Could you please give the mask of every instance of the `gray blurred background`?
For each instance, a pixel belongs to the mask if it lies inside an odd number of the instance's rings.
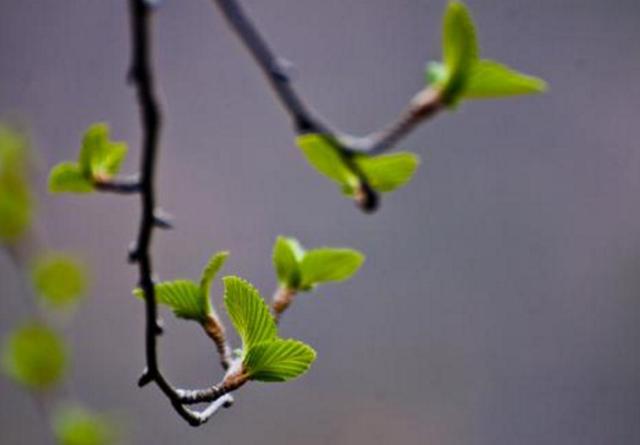
[[[166,0],[156,19],[157,73],[166,112],[158,183],[160,204],[176,217],[177,231],[158,233],[154,246],[157,274],[163,279],[194,277],[214,250],[232,250],[225,272],[242,275],[269,296],[276,285],[269,255],[277,234],[296,236],[306,245],[347,245],[364,251],[368,258],[363,270],[348,284],[324,287],[317,295],[302,295],[284,319],[281,332],[313,344],[320,359],[305,377],[285,385],[252,384],[238,393],[236,405],[198,430],[184,425],[157,390],[134,385],[143,365],[143,308],[130,294],[137,271],[125,263],[126,249],[137,228],[138,199],[106,196],[41,197],[40,220],[51,247],[79,252],[93,268],[94,293],[67,330],[74,349],[73,394],[90,406],[115,413],[126,420],[130,443],[143,444],[492,444],[640,444],[640,163],[639,2],[632,0],[469,0],[477,22],[484,54],[545,78],[552,85],[549,94],[532,98],[468,104],[423,126],[398,147],[422,154],[422,166],[411,185],[384,199],[380,212],[363,216],[335,187],[308,167],[294,145],[289,124],[255,66],[207,0]],[[16,115],[29,123],[44,166],[39,186],[44,191],[44,169],[76,155],[82,132],[92,121],[109,121],[115,138],[129,141],[133,151],[124,170],[135,171],[140,128],[132,90],[124,82],[130,50],[126,2],[97,0],[1,0],[0,5],[0,113]],[[377,127],[397,113],[422,85],[425,61],[439,58],[440,20],[445,0],[245,0],[245,4],[280,54],[296,63],[296,83],[311,104],[341,128],[361,135]],[[167,314],[167,334],[161,339],[161,360],[169,376],[180,385],[203,386],[219,378],[212,346],[195,324],[177,323]],[[46,443],[47,429],[25,392],[0,378],[0,443],[9,445]],[[29,315],[12,262],[0,254],[0,336]],[[216,303],[220,303],[221,285],[215,284]]]

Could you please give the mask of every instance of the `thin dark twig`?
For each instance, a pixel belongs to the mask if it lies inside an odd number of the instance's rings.
[[[196,426],[203,424],[222,406],[228,405],[232,400],[231,396],[223,395],[201,413],[195,412],[184,407],[176,390],[166,378],[159,367],[157,353],[157,338],[159,334],[157,302],[152,278],[151,243],[153,231],[157,224],[157,218],[154,212],[155,204],[154,175],[161,123],[161,114],[156,97],[154,79],[151,67],[151,33],[152,8],[143,0],[130,0],[131,32],[133,53],[130,76],[136,88],[137,92],[143,131],[143,137],[141,159],[141,176],[139,184],[142,208],[140,224],[133,256],[139,267],[140,285],[145,295],[146,325],[145,345],[147,368],[139,382],[141,385],[154,382],[169,399],[176,412],[191,425]]]
[[[443,108],[443,104],[437,91],[428,88],[418,93],[410,102],[408,106],[396,119],[381,129],[363,137],[357,137],[337,131],[312,112],[296,91],[279,58],[275,54],[246,13],[238,0],[212,0],[223,14],[232,29],[256,61],[279,100],[293,120],[297,133],[321,133],[332,137],[343,151],[353,153],[362,153],[379,154],[391,149],[402,138],[419,124]]]
[[[93,184],[97,191],[114,193],[121,194],[133,194],[141,192],[141,184],[138,178],[123,178],[121,179],[114,179],[106,181],[94,181]]]

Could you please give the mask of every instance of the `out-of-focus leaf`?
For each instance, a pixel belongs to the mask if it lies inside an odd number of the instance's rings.
[[[444,16],[443,35],[443,63],[433,62],[427,66],[426,77],[428,84],[440,90],[443,102],[454,107],[461,99],[478,99],[501,98],[519,95],[540,93],[546,91],[546,83],[541,79],[520,73],[500,63],[490,60],[480,60],[478,54],[478,48],[473,21],[467,8],[461,1],[450,1]]]
[[[55,413],[53,421],[53,429],[58,445],[107,445],[115,443],[117,435],[113,423],[104,416],[92,412],[80,407],[64,407]]]
[[[62,162],[54,167],[49,173],[48,188],[51,193],[87,193],[92,192],[94,188],[90,180],[83,173],[79,165],[73,162]]]
[[[46,390],[57,384],[63,376],[67,366],[67,359],[68,355],[65,345],[57,333],[47,326],[36,323],[32,323],[19,328],[9,336],[4,345],[2,356],[2,368],[6,374],[21,384],[35,390]]]
[[[437,87],[441,85],[446,81],[447,75],[447,71],[443,63],[434,61],[432,61],[427,64],[425,72],[425,80],[427,84]]]
[[[352,195],[358,187],[359,183],[358,177],[348,166],[337,148],[328,137],[318,134],[305,134],[297,138],[296,142],[310,165],[320,173],[341,186],[343,192],[348,195]]]
[[[73,257],[67,254],[61,253],[51,253],[42,257],[37,260],[32,271],[32,277],[35,288],[38,294],[48,303],[54,307],[67,307],[76,303],[87,293],[88,284],[87,271],[83,264]]]
[[[478,58],[478,46],[476,38],[475,27],[470,13],[466,6],[461,1],[449,1],[443,20],[443,59],[447,75],[442,87],[443,100],[447,103],[455,104],[465,87],[474,64]]]
[[[487,99],[508,97],[517,95],[541,93],[546,90],[546,84],[542,79],[520,73],[500,63],[490,60],[480,60],[474,66],[466,86],[463,92],[463,97],[470,99]]]
[[[127,147],[125,143],[121,142],[114,142],[109,139],[109,126],[105,123],[96,123],[89,127],[84,136],[79,158],[79,167],[86,177],[101,181],[108,180],[118,173],[122,163],[126,157]]]
[[[267,382],[284,382],[295,378],[305,373],[316,358],[316,353],[313,348],[299,341],[290,339],[277,339],[267,342],[265,342],[254,345],[249,349],[243,361],[243,365],[250,375],[250,379]]]
[[[14,242],[30,227],[33,215],[34,202],[28,182],[27,166],[28,160],[28,143],[26,137],[21,133],[7,126],[0,124],[0,242]]]
[[[413,153],[403,152],[393,153],[393,154],[374,156],[358,156],[355,161],[362,171],[373,189],[379,192],[390,192],[405,185],[410,181],[417,169],[419,164],[419,157]]]
[[[264,300],[256,289],[248,282],[238,277],[230,276],[223,278],[225,288],[224,301],[227,312],[231,320],[243,343],[243,351],[247,351],[255,344],[275,339],[277,332],[276,324]]]
[[[351,249],[339,248],[321,248],[307,251],[300,265],[302,274],[302,288],[308,288],[323,283],[334,281],[342,281],[347,279],[356,273],[363,263],[365,258],[360,252]]]

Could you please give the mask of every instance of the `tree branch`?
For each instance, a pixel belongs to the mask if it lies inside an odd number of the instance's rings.
[[[379,154],[389,150],[403,137],[413,130],[418,124],[431,117],[444,107],[439,93],[428,87],[416,94],[407,107],[398,117],[381,129],[363,137],[358,137],[340,132],[317,116],[305,104],[295,89],[281,62],[281,58],[277,57],[246,13],[238,0],[212,0],[219,9],[232,29],[256,61],[279,100],[293,121],[297,134],[318,133],[329,135],[336,140],[341,150],[350,153],[360,153]]]
[[[150,37],[152,14],[151,6],[143,0],[129,0],[130,8],[132,46],[133,50],[130,77],[137,90],[143,133],[141,160],[141,175],[139,185],[142,209],[137,239],[132,257],[138,264],[140,284],[145,296],[146,327],[145,346],[147,369],[139,381],[140,386],[153,382],[161,389],[179,415],[194,427],[205,423],[221,406],[229,406],[233,400],[230,395],[222,395],[210,406],[200,413],[185,408],[181,402],[179,393],[164,376],[158,364],[157,347],[157,337],[160,332],[157,320],[158,314],[154,284],[152,278],[151,243],[153,230],[158,224],[158,219],[155,213],[155,201],[154,178],[161,123],[161,115],[155,92],[155,85],[151,65],[151,41]]]
[[[295,289],[291,289],[285,286],[280,286],[273,295],[271,307],[271,311],[276,323],[279,323],[280,319],[282,315],[286,310],[293,302],[297,293]]]
[[[119,194],[133,194],[141,192],[141,185],[140,180],[136,177],[130,177],[132,178],[113,179],[102,181],[97,180],[92,183],[95,189],[102,192],[109,192]]]

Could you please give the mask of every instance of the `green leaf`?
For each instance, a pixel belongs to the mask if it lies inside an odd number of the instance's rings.
[[[109,132],[109,128],[107,124],[103,123],[97,123],[91,125],[85,132],[83,138],[78,161],[80,167],[85,176],[89,177],[93,176],[93,170],[94,158],[99,158],[103,156],[104,148],[108,142]]]
[[[56,332],[43,324],[31,323],[20,328],[9,336],[3,348],[2,361],[2,368],[6,374],[21,384],[36,390],[43,390],[51,388],[60,381],[67,367],[67,351],[63,342]]]
[[[202,272],[200,287],[203,297],[203,309],[206,314],[214,313],[214,310],[210,300],[210,287],[215,277],[226,261],[229,255],[228,251],[221,251],[223,252],[218,252],[212,256]]]
[[[316,134],[305,134],[296,139],[297,144],[303,153],[306,159],[313,168],[342,187],[344,193],[348,195],[353,194],[358,187],[359,183],[358,177],[349,167],[343,158],[338,149],[327,136]]]
[[[101,415],[99,415],[80,407],[64,407],[56,412],[54,416],[53,425],[54,434],[59,445],[107,445],[115,443],[116,437],[115,429],[110,420]]]
[[[171,308],[177,317],[189,320],[202,321],[208,314],[205,310],[205,306],[201,289],[196,283],[186,280],[177,280],[159,283],[155,285],[155,294],[157,302]],[[141,288],[137,288],[132,292],[139,297],[143,297],[144,293]]]
[[[297,241],[293,239],[280,236],[276,239],[273,250],[273,261],[279,283],[291,289],[296,289],[300,281],[300,274],[299,259],[304,253]]]
[[[418,167],[420,160],[418,156],[412,153],[402,152],[392,154],[376,156],[363,156],[357,157],[355,161],[364,174],[372,188],[379,192],[390,192],[407,184],[411,179]]]
[[[31,225],[34,211],[34,200],[30,188],[27,168],[29,151],[27,139],[22,133],[0,123],[0,242],[14,242],[28,230]]]
[[[27,183],[22,181],[16,181],[11,183],[0,180],[0,242],[11,242],[15,241],[26,232],[31,225],[34,210],[33,199]]]
[[[302,282],[302,288],[308,288],[318,284],[334,281],[343,281],[355,274],[364,262],[364,255],[357,251],[351,249],[341,248],[321,248],[308,251],[301,262]]]
[[[64,162],[55,166],[51,171],[49,176],[48,187],[49,191],[53,193],[87,193],[92,192],[94,188],[90,180],[83,173],[79,165],[72,162]]]
[[[541,79],[520,73],[500,63],[490,60],[480,60],[475,64],[463,93],[463,97],[471,99],[483,99],[507,97],[518,95],[540,93],[546,91],[546,83]]]
[[[442,89],[443,100],[449,104],[455,104],[465,87],[474,64],[478,58],[478,46],[476,38],[475,27],[469,11],[463,3],[458,1],[449,1],[443,22],[443,59],[447,74],[447,77],[443,84]]]
[[[98,123],[90,126],[84,135],[79,157],[79,167],[84,176],[97,180],[102,181],[110,179],[118,173],[128,150],[126,144],[122,142],[113,142],[109,140],[109,128],[107,124],[103,123]]]
[[[271,341],[257,344],[251,347],[243,360],[243,364],[245,368],[249,373],[250,379],[267,382],[282,382],[296,378],[305,373],[316,358],[316,353],[313,348],[299,341],[290,339],[278,339]]]
[[[83,264],[70,255],[61,253],[51,253],[42,257],[37,260],[32,271],[32,279],[37,293],[48,303],[54,307],[66,307],[78,302],[85,295],[88,286],[87,271]]]
[[[242,340],[243,346],[245,353],[255,344],[275,339],[277,332],[276,324],[270,313],[267,305],[256,289],[248,282],[240,278],[232,276],[223,278],[225,288],[224,301],[227,312],[234,326]]]

